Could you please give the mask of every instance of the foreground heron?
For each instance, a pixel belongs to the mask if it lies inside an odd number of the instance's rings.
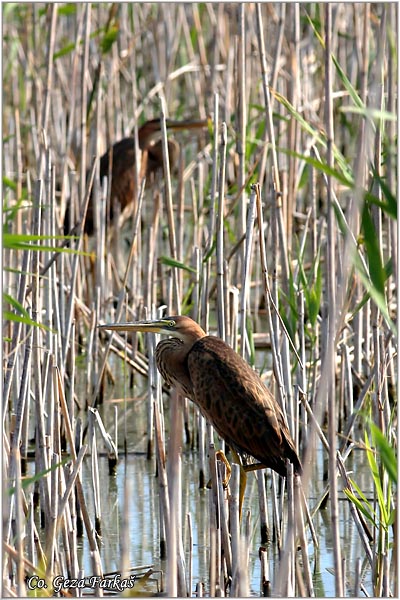
[[[254,370],[226,343],[218,337],[206,335],[202,328],[193,320],[185,316],[173,316],[158,320],[102,325],[105,329],[123,332],[133,331],[163,333],[173,337],[162,341],[156,346],[156,360],[158,369],[167,383],[176,388],[179,393],[189,398],[197,405],[204,416],[235,453],[239,454],[246,463],[247,456],[255,458],[259,463],[244,466],[244,470],[269,467],[284,477],[287,472],[287,459],[292,463],[296,474],[302,474],[302,467],[282,411],[271,393]]]
[[[135,176],[135,165],[136,161],[135,150],[135,142],[133,137],[127,137],[114,144],[100,157],[100,180],[111,175],[110,206],[110,220],[112,221],[116,203],[120,205],[120,213],[127,207],[135,202],[137,195]],[[163,154],[161,136],[160,119],[155,119],[145,122],[138,130],[138,142],[139,148],[143,152],[141,170],[150,183],[155,174],[163,167]],[[166,119],[167,130],[176,131],[198,129],[204,129],[208,124],[209,120],[188,120],[178,121]],[[168,146],[169,161],[171,169],[176,166],[179,154],[179,146],[176,140],[168,139]],[[85,231],[89,234],[93,233],[94,225],[94,219],[92,199],[88,207],[85,225]]]

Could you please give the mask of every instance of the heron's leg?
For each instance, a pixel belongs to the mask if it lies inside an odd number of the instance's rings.
[[[242,513],[242,509],[246,486],[247,482],[247,475],[246,468],[243,464],[241,459],[239,455],[234,448],[230,447],[232,454],[233,458],[233,462],[239,465],[240,469],[239,490],[239,520],[241,520]]]
[[[243,467],[246,473],[249,472],[253,471],[267,468],[266,466],[261,463],[253,463],[255,464],[251,464],[244,466]]]

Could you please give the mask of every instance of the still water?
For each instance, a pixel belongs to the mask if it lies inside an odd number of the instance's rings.
[[[142,434],[143,404],[134,402],[127,413],[135,431],[130,433],[127,456],[121,455],[115,476],[109,476],[106,456],[100,456],[99,463],[101,490],[102,537],[99,545],[104,573],[119,571],[121,567],[121,556],[125,478],[128,482],[129,498],[128,512],[129,518],[129,562],[131,566],[154,565],[154,569],[165,571],[167,565],[160,559],[159,505],[158,498],[158,480],[155,474],[155,460],[147,460],[145,453],[145,439]],[[192,594],[198,582],[208,583],[209,577],[209,532],[208,528],[209,490],[199,490],[199,465],[196,451],[184,450],[182,457],[182,504],[184,547],[188,560],[188,533],[187,514],[191,518],[193,542],[192,567]],[[329,503],[326,509],[318,511],[313,520],[319,543],[319,551],[315,551],[310,536],[308,549],[316,596],[335,597],[332,542],[329,508]],[[251,473],[248,478],[244,508],[251,511],[251,532],[249,584],[252,596],[260,596],[261,584],[261,573],[259,557],[260,537],[258,494],[255,476]],[[365,553],[349,510],[348,501],[343,497],[340,502],[342,552],[346,557],[346,564],[349,580],[348,595],[352,595],[355,566],[358,557],[364,557]],[[309,505],[311,510],[325,487],[322,477],[323,467],[323,451],[319,449],[314,467]],[[84,490],[90,512],[94,508],[90,472],[90,460],[85,459],[83,474]],[[92,573],[88,543],[84,541],[81,550],[82,565],[87,576]],[[272,585],[276,574],[277,561],[272,545],[269,549],[269,566]],[[353,458],[359,483],[364,455],[356,451]],[[371,593],[370,574],[367,570],[364,582],[367,591]],[[362,483],[364,492],[368,493],[370,484],[363,475]],[[121,421],[126,426],[128,416],[126,414]],[[271,480],[267,477],[267,497]]]

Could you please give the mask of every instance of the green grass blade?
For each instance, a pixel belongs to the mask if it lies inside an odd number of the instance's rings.
[[[392,482],[397,485],[397,481],[398,477],[397,472],[397,459],[396,454],[394,449],[389,442],[380,429],[371,421],[370,426],[372,437],[375,445],[379,450],[379,454],[383,464]]]
[[[197,273],[196,269],[170,257],[165,256],[161,256],[159,260],[160,260],[160,263],[171,267],[181,269],[191,273]]]

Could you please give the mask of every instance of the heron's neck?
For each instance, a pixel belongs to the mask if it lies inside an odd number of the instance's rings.
[[[176,388],[183,395],[192,399],[193,393],[189,373],[187,367],[187,356],[196,340],[192,343],[183,341],[177,338],[170,338],[160,342],[157,346],[156,351],[156,360],[158,369],[165,380],[169,385]]]

